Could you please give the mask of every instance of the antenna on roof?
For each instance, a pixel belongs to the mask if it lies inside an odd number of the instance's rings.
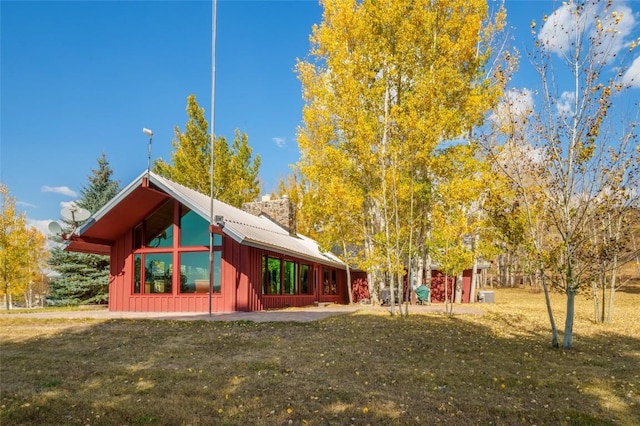
[[[80,222],[87,220],[91,215],[89,211],[78,206],[72,203],[69,207],[62,208],[60,213],[65,220],[72,223],[73,227],[72,231],[68,235],[71,235],[77,228]],[[63,231],[63,230],[60,224],[54,221],[49,223],[48,228],[53,235],[60,236],[64,239],[67,239],[67,235]]]
[[[49,223],[48,228],[50,232],[54,235],[59,236],[61,236],[63,232],[61,225],[57,222],[53,221]]]
[[[150,129],[146,128],[143,128],[142,130],[144,134],[148,136],[149,137],[148,152],[148,161],[147,174],[147,178],[149,177],[150,169],[151,157],[151,153],[152,141],[153,133]]]
[[[88,219],[91,215],[89,211],[73,204],[69,207],[66,207],[61,210],[61,214],[63,218],[71,222],[76,226],[78,223]]]

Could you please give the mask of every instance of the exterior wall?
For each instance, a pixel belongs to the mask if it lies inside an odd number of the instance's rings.
[[[462,296],[461,303],[470,303],[471,285],[472,275],[473,269],[468,269],[463,271],[462,280]]]
[[[111,255],[111,272],[109,288],[109,310],[114,311],[165,312],[209,312],[209,294],[177,294],[177,286],[173,286],[174,294],[147,294],[143,295],[133,294],[132,287],[133,257],[131,231],[117,239]],[[225,286],[223,286],[223,294],[213,294],[212,300],[212,311],[219,312],[230,312],[229,305],[225,303]],[[224,275],[225,267],[223,258],[222,270]]]
[[[261,249],[241,245],[225,235],[222,246],[221,293],[212,295],[212,312],[252,311],[299,306],[307,306],[319,302],[347,303],[346,271],[336,269],[337,295],[321,295],[319,283],[324,266],[311,263],[313,294],[305,295],[262,295],[262,260],[264,255],[271,253]],[[209,294],[178,294],[178,286],[173,285],[173,294],[134,294],[132,276],[134,268],[133,261],[134,257],[131,231],[118,238],[112,250],[109,292],[109,310],[114,311],[187,312],[209,312]],[[288,259],[301,262],[299,259],[285,257]]]

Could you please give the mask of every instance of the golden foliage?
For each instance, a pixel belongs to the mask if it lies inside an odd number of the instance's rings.
[[[375,1],[324,0],[323,22],[312,29],[310,58],[298,62],[297,71],[303,87],[303,125],[297,137],[302,156],[298,167],[308,185],[315,211],[314,220],[323,217],[322,232],[332,230],[326,238],[335,243],[348,231],[355,232],[350,241],[359,239],[366,252],[367,264],[392,271],[401,271],[406,255],[412,251],[413,235],[425,226],[424,218],[430,209],[434,150],[444,140],[458,138],[480,123],[488,110],[495,104],[507,81],[510,65],[489,67],[493,37],[503,28],[506,12],[502,7],[491,16],[486,0],[410,1],[379,2]]]
[[[41,270],[45,265],[49,254],[46,248],[46,240],[43,234],[34,227],[28,226],[25,214],[16,212],[15,200],[10,196],[9,189],[4,185],[0,184],[0,195],[2,206],[0,218],[0,296],[17,296],[25,292],[30,283],[40,279]],[[10,301],[7,297],[7,307]]]

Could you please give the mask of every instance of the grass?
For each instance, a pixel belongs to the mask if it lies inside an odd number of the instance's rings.
[[[23,307],[14,307],[8,311],[4,304],[0,304],[0,315],[21,314],[25,313],[44,312],[62,312],[90,310],[107,310],[108,308],[107,304],[99,305],[82,305],[60,306],[51,306],[27,308]]]
[[[578,301],[573,351],[551,349],[543,294],[523,289],[497,289],[495,304],[480,305],[486,314],[448,317],[441,314],[415,315],[402,319],[363,311],[310,323],[270,323],[190,321],[29,319],[14,315],[0,315],[0,424],[81,425],[273,425],[426,424],[485,425],[556,424],[577,425],[637,424],[640,419],[640,291],[619,292],[614,324],[593,324],[591,302],[582,296]],[[558,325],[564,321],[562,296],[553,296]]]

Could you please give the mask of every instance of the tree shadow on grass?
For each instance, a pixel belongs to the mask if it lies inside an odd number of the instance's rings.
[[[637,395],[640,341],[615,334],[577,338],[575,351],[552,350],[542,336],[528,332],[522,318],[507,327],[493,319],[415,315],[405,319],[360,314],[339,316],[312,323],[272,323],[132,320],[88,321],[21,320],[13,318],[0,321],[2,387],[0,424],[90,424],[94,425],[185,424],[301,424],[318,425],[351,424],[537,424],[631,424],[640,417],[640,402]],[[19,334],[33,331],[29,327],[47,331],[47,335],[19,340]]]

